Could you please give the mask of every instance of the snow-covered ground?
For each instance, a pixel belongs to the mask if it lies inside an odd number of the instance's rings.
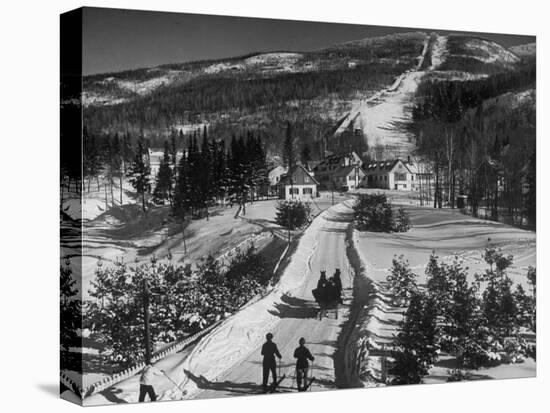
[[[520,60],[515,54],[496,43],[482,39],[472,38],[465,41],[464,47],[470,52],[466,55],[458,55],[456,56],[470,57],[474,58],[484,63],[493,63],[498,62],[511,64],[516,63]]]
[[[493,222],[468,217],[455,210],[415,206],[404,207],[411,215],[412,228],[409,232],[389,234],[354,231],[354,237],[365,271],[364,275],[370,279],[376,292],[360,327],[366,346],[369,350],[364,360],[363,371],[366,386],[377,385],[376,381],[382,378],[384,346],[389,346],[398,330],[398,324],[403,318],[404,309],[393,307],[385,291],[384,285],[393,257],[402,254],[408,260],[413,271],[419,275],[418,280],[420,284],[425,282],[424,269],[430,255],[433,251],[444,261],[448,262],[457,257],[463,260],[472,282],[476,272],[482,272],[486,267],[481,255],[485,247],[489,245],[501,248],[503,252],[514,256],[514,263],[508,272],[513,281],[527,289],[526,276],[528,266],[536,264],[536,233]],[[503,364],[497,367],[480,369],[474,373],[474,378],[494,378],[533,377],[536,371],[534,361],[529,359],[520,364]],[[454,367],[453,358],[443,356],[430,371],[430,375],[425,378],[424,383],[446,382],[449,369]]]
[[[369,277],[377,282],[384,281],[394,256],[402,254],[409,260],[411,267],[419,276],[418,282],[423,283],[425,279],[424,268],[433,250],[437,255],[451,259],[455,256],[462,258],[469,271],[472,280],[475,272],[481,272],[486,268],[481,256],[482,252],[488,245],[501,248],[504,253],[514,255],[514,263],[508,273],[516,283],[520,283],[527,289],[526,275],[528,265],[536,265],[536,233],[496,222],[473,218],[462,214],[457,210],[415,206],[404,206],[410,214],[413,227],[410,231],[403,233],[375,233],[359,232],[360,248],[365,254],[370,267]]]
[[[445,60],[447,53],[447,42],[448,38],[445,36],[438,35],[436,39],[432,48],[431,55],[431,65],[429,70],[437,70]]]
[[[414,70],[408,70],[397,78],[391,86],[376,93],[368,99],[358,99],[352,103],[352,108],[336,131],[335,137],[350,128],[354,130],[362,130],[370,150],[374,156],[377,148],[383,148],[385,158],[396,157],[405,157],[411,153],[415,147],[412,133],[408,132],[403,126],[411,119],[412,114],[411,110],[412,100],[420,81],[426,72]],[[428,39],[425,45],[417,67],[421,67],[428,49]]]

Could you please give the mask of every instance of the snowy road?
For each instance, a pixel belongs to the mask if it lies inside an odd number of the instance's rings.
[[[314,372],[316,379],[312,391],[335,388],[335,355],[338,337],[342,326],[347,317],[352,283],[346,256],[346,232],[352,220],[350,203],[343,203],[332,208],[320,216],[315,236],[316,242],[313,253],[309,258],[310,271],[301,284],[291,290],[286,291],[267,310],[274,319],[271,324],[270,329],[283,357],[281,367],[282,373],[286,373],[286,379],[281,383],[280,392],[291,391],[294,374],[294,364],[293,353],[300,337],[305,337],[308,346],[315,357]],[[214,398],[232,395],[251,394],[260,391],[261,375],[261,361],[260,348],[263,343],[260,339],[248,352],[247,356],[228,369],[228,373],[210,380],[187,371],[187,376],[193,381],[197,388],[191,398]],[[328,275],[332,274],[336,268],[342,269],[342,281],[346,298],[339,311],[339,319],[333,313],[319,321],[317,315],[317,306],[310,291],[316,287],[320,270],[326,270]],[[263,314],[257,314],[261,320]]]

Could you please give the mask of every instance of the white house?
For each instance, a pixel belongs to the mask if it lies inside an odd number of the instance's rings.
[[[405,190],[407,191],[416,190],[415,173],[411,170],[412,168],[408,162],[404,162],[399,159],[371,163],[365,168],[366,174],[366,187],[375,188],[399,190]]]
[[[294,165],[286,174],[282,176],[279,182],[279,198],[289,200],[300,200],[305,201],[310,200],[318,196],[318,181],[301,165]]]
[[[364,180],[366,173],[360,166],[356,165],[349,165],[349,166],[338,168],[332,175],[333,182],[336,188],[344,190],[350,190],[358,188]]]
[[[278,186],[283,175],[287,174],[288,168],[279,165],[269,170],[268,174],[269,186],[269,194],[274,195],[278,193]]]
[[[320,183],[321,189],[352,189],[358,186],[365,174],[365,171],[361,169],[363,162],[356,152],[351,152],[339,154],[329,156],[313,168],[316,178]]]

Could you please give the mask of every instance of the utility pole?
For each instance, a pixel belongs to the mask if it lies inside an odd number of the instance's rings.
[[[182,223],[182,236],[184,247],[184,252],[186,256],[187,254],[187,250],[185,234],[184,235],[185,227],[185,220],[183,220]]]
[[[287,208],[287,220],[288,238],[288,244],[290,244],[291,240],[291,208]]]
[[[148,364],[151,362],[150,331],[150,322],[149,299],[149,292],[147,282],[144,278],[143,285],[143,304],[144,326],[145,353],[145,363]]]

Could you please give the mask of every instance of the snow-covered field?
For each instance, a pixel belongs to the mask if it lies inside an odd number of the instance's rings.
[[[409,260],[411,267],[419,276],[419,284],[425,281],[424,268],[431,253],[434,252],[441,257],[452,259],[456,256],[463,258],[473,281],[474,272],[481,272],[486,268],[480,253],[489,245],[500,248],[504,253],[514,255],[514,263],[508,272],[515,282],[527,287],[525,276],[528,266],[536,264],[536,233],[496,222],[478,219],[462,214],[457,210],[415,206],[404,206],[410,214],[413,227],[410,231],[403,233],[375,233],[363,232],[359,233],[359,245],[370,266],[369,277],[378,282],[384,281],[394,256],[402,254]]]
[[[383,285],[385,281],[394,256],[403,254],[410,264],[412,271],[419,275],[418,280],[420,284],[425,282],[424,269],[430,255],[433,251],[444,261],[450,261],[457,257],[463,260],[472,281],[476,272],[481,272],[487,267],[480,256],[487,245],[500,248],[503,252],[514,256],[514,263],[508,273],[512,280],[527,289],[526,275],[528,266],[536,264],[536,233],[489,221],[485,221],[466,216],[455,210],[415,206],[404,206],[410,214],[413,227],[409,232],[391,234],[354,231],[354,237],[365,271],[364,275],[371,280],[376,293],[360,328],[363,337],[368,342],[369,354],[365,359],[364,372],[366,378],[376,379],[364,383],[368,386],[376,385],[375,381],[381,379],[384,347],[389,345],[398,331],[398,324],[403,318],[404,309],[392,307]],[[536,375],[535,361],[529,359],[519,364],[504,364],[490,368],[484,368],[474,372],[473,379],[532,377]],[[449,375],[448,370],[454,367],[454,359],[446,356],[438,360],[428,376],[424,379],[425,383],[445,383]]]

